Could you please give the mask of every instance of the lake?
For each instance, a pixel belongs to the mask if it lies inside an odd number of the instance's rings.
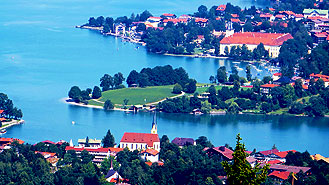
[[[121,71],[126,77],[131,70],[170,64],[174,67],[184,67],[191,77],[196,79],[200,82],[208,82],[209,76],[214,75],[219,67],[224,65],[230,70],[232,64],[229,60],[164,56],[147,53],[143,47],[136,50],[136,45],[122,42],[118,39],[111,37],[104,37],[93,31],[77,29],[73,26],[83,24],[92,16],[111,16],[115,17],[123,15],[130,16],[131,12],[139,13],[147,9],[156,16],[166,13],[184,14],[194,12],[203,2],[209,8],[213,5],[219,5],[217,1],[212,1],[181,0],[177,1],[163,0],[138,1],[74,0],[59,0],[37,1],[20,0],[16,1],[2,0],[0,4],[0,62],[1,66],[0,79],[0,92],[6,93],[23,112],[26,123],[9,129],[3,137],[16,137],[24,140],[29,143],[33,143],[47,139],[55,141],[62,139],[69,141],[71,138],[76,143],[77,139],[89,136],[89,138],[102,138],[110,128],[118,143],[125,131],[130,132],[149,132],[151,128],[152,117],[150,113],[127,114],[115,111],[106,112],[102,110],[71,106],[63,103],[61,99],[66,96],[71,86],[77,85],[84,89],[99,84],[100,77],[106,73],[113,74]],[[207,136],[215,145],[222,145],[226,143],[234,146],[236,134],[240,132],[249,151],[255,148],[261,150],[269,149],[275,144],[281,150],[295,149],[329,156],[329,147],[325,147],[329,139],[329,118],[318,118],[250,115],[218,116],[207,115],[197,116],[181,114],[170,114],[160,113],[158,117],[158,131],[160,135],[167,134],[171,140],[177,137],[197,137],[203,135]],[[264,1],[234,0],[230,3],[244,7],[254,5],[263,7],[267,5]],[[239,67],[244,68],[246,64],[240,63]],[[267,74],[264,70],[260,77]],[[240,75],[244,75],[244,71],[240,71]],[[254,75],[258,75],[256,71],[252,71]],[[228,1],[221,1],[222,5]],[[72,125],[73,120],[76,124]]]

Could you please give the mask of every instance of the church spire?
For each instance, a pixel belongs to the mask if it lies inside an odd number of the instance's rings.
[[[151,133],[153,134],[157,134],[157,125],[156,120],[157,122],[156,117],[156,111],[154,111],[154,113],[152,125]]]

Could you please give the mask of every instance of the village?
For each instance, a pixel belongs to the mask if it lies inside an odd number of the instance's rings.
[[[137,151],[140,158],[147,165],[151,167],[152,165],[161,166],[166,165],[166,161],[160,158],[160,153],[162,144],[157,132],[157,128],[156,113],[154,115],[151,132],[149,133],[137,133],[125,132],[119,143],[113,147],[102,147],[102,140],[85,138],[87,139],[78,139],[78,145],[74,145],[71,139],[69,143],[63,140],[56,142],[46,140],[32,145],[35,147],[41,146],[47,148],[63,148],[65,153],[75,153],[78,158],[85,158],[89,154],[92,163],[96,164],[99,167],[105,165],[104,160],[110,160],[110,167],[105,175],[106,182],[122,184],[128,184],[132,179],[123,178],[117,171],[113,169],[113,165],[119,153],[125,150],[130,151]],[[256,151],[256,148],[252,151],[245,151],[246,160],[250,165],[252,167],[269,165],[267,176],[273,180],[273,182],[280,184],[291,176],[302,173],[306,177],[312,174],[312,167],[289,165],[286,164],[288,155],[299,153],[295,150],[279,151],[274,144],[273,149],[262,151]],[[225,145],[216,147],[204,147],[203,152],[211,158],[216,158],[220,161],[225,161],[232,163],[234,159],[234,149],[225,143]],[[66,160],[58,156],[58,153],[46,151],[37,151],[36,149],[35,154],[41,154],[51,167],[51,171],[54,173],[65,166],[61,161]],[[200,141],[189,138],[176,137],[170,142],[176,145],[181,149],[190,146],[200,145]],[[0,152],[11,149],[11,147],[18,144],[21,145],[25,142],[19,139],[7,138],[0,138]],[[313,160],[321,162],[325,164],[329,164],[329,158],[322,157],[320,154],[310,155]],[[224,185],[228,177],[224,175],[218,177]],[[62,154],[60,155],[64,156],[67,154]]]

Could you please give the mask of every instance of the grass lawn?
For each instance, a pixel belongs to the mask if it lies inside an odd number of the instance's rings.
[[[123,99],[127,99],[129,100],[128,105],[142,105],[142,104],[155,102],[168,97],[176,96],[176,94],[173,94],[172,91],[173,85],[168,85],[170,86],[157,86],[142,88],[127,88],[114,90],[110,90],[102,93],[102,98],[101,96],[100,101],[104,102],[109,99],[115,104],[123,104]]]
[[[96,101],[92,99],[88,101],[88,105],[102,106],[104,106],[104,104]]]
[[[196,92],[200,94],[206,92],[207,91],[209,87],[200,87],[198,88],[197,88]],[[216,91],[217,91],[223,87],[225,86],[217,85],[215,87]],[[241,89],[246,90],[251,88],[244,87],[240,87],[240,91]],[[232,86],[226,86],[229,88],[233,88],[233,84]]]
[[[269,115],[274,114],[274,115],[279,114],[279,115],[286,114],[290,114],[288,113],[289,109],[287,108],[282,108],[275,111],[271,111],[273,112],[268,113]]]

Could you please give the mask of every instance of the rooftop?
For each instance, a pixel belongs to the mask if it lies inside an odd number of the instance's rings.
[[[283,42],[289,39],[290,39],[294,38],[288,33],[269,33],[251,32],[238,32],[240,33],[235,33],[232,35],[228,37],[223,38],[220,42],[220,44],[244,44],[259,45],[261,42],[265,45],[275,46],[279,46],[283,44]]]
[[[290,172],[286,171],[282,172],[278,171],[274,171],[267,176],[273,176],[279,178],[283,180],[287,180],[290,174]]]
[[[172,142],[173,143],[178,145],[179,146],[184,146],[189,143],[193,145],[194,143],[194,139],[192,138],[183,138],[177,137],[173,139]]]
[[[156,142],[160,142],[158,135],[159,134],[143,133],[131,133],[125,132],[120,142],[135,143],[145,143],[149,146],[153,146],[153,143]]]
[[[147,149],[141,152],[143,155],[143,153],[147,153],[152,155],[155,156],[159,154],[159,152],[153,149]]]
[[[263,84],[265,85],[261,85],[260,87],[265,88],[272,88],[280,86],[276,84]]]

